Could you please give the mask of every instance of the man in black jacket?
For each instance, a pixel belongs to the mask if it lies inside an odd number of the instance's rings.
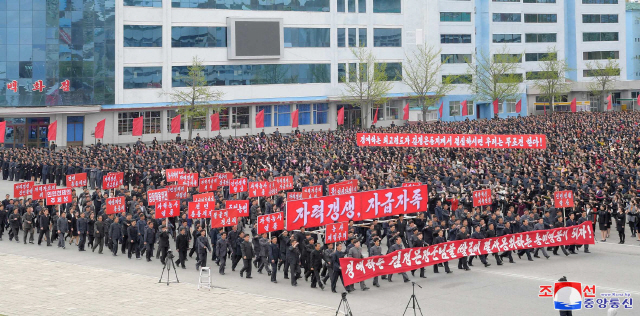
[[[182,266],[183,269],[186,269],[185,264],[188,249],[189,245],[189,237],[187,234],[187,230],[184,228],[180,228],[180,232],[176,238],[176,250],[178,253],[179,258],[175,263]]]
[[[470,256],[468,263],[469,266],[473,266],[472,262],[475,257],[479,257],[481,262],[483,263],[485,267],[491,266],[490,265],[486,260],[486,255],[473,255],[475,256]],[[484,235],[483,234],[480,230],[480,226],[474,226],[474,231],[471,236],[471,239],[475,239],[480,240],[484,239]]]
[[[291,286],[297,286],[297,281],[300,269],[300,251],[298,247],[298,242],[292,237],[290,246],[287,251],[286,257],[290,270]]]
[[[245,235],[244,240],[241,245],[241,251],[243,262],[243,267],[240,271],[240,276],[243,277],[243,272],[247,272],[246,278],[251,279],[251,261],[254,256],[254,251],[252,243],[251,243],[249,235]]]
[[[212,250],[210,245],[209,240],[206,236],[206,232],[204,230],[200,230],[200,235],[197,239],[197,243],[198,261],[196,265],[196,270],[199,270],[201,266],[202,267],[206,267],[207,255],[207,250],[210,251]],[[167,243],[168,241],[168,236],[167,238]]]
[[[0,205],[0,240],[1,242],[2,238],[7,222],[8,212],[5,210],[4,201],[2,205]]]
[[[226,273],[224,271],[226,266],[226,262],[227,252],[231,247],[227,239],[227,234],[226,232],[222,232],[219,239],[218,238],[215,250],[219,266],[219,272],[222,276]]]
[[[458,269],[463,269],[466,271],[470,271],[470,270],[467,264],[467,258],[468,257],[464,256],[459,258],[458,263]],[[460,232],[456,235],[456,240],[463,240],[468,239],[469,236],[466,232],[466,228],[467,227],[464,226],[460,227]]]
[[[10,233],[10,242],[13,237],[15,237],[16,242],[19,242],[18,232],[20,227],[21,221],[21,217],[17,208],[13,210],[13,214],[10,215],[9,218],[11,232]]]
[[[45,237],[47,244],[47,246],[52,246],[50,237],[49,232],[51,220],[47,209],[45,209],[44,208],[42,216],[41,214],[39,218],[39,223],[40,231],[38,239],[38,245],[40,245],[42,241],[43,236]],[[2,221],[0,219],[0,225],[2,225]],[[0,210],[1,213],[3,211],[1,210]],[[1,237],[1,232],[0,235]]]
[[[85,213],[83,212],[81,213],[80,214],[80,218],[76,221],[77,229],[78,233],[80,237],[78,249],[80,251],[85,251],[84,247],[85,247],[87,229],[88,227],[88,222],[86,218],[85,217]]]
[[[433,241],[433,245],[443,243],[446,241],[443,236],[444,236],[444,231],[442,230],[438,230],[437,236],[435,237]],[[447,261],[443,263],[445,270],[446,273],[452,273],[452,272],[449,268],[448,261]],[[433,264],[434,269],[434,273],[439,273],[438,268],[438,264]]]
[[[232,271],[235,271],[235,269],[237,265],[242,258],[242,251],[241,253],[242,244],[244,241],[245,233],[243,232],[239,232],[238,236],[235,241],[235,242],[232,246],[233,251],[232,254]]]
[[[155,230],[153,229],[154,225],[153,221],[149,221],[148,226],[145,232],[144,237],[144,243],[146,250],[146,258],[147,262],[152,262],[151,257],[153,256],[153,252],[156,239]]]
[[[159,244],[160,256],[160,260],[163,265],[165,264],[165,259],[166,259],[169,248],[169,239],[170,237],[168,232],[167,231],[167,226],[163,225],[160,228],[161,232],[159,234]]]
[[[99,254],[102,254],[104,241],[103,241],[105,234],[105,224],[102,219],[102,215],[100,215],[97,220],[94,226],[95,233],[94,231],[95,238],[94,245],[93,244],[92,251],[94,252],[97,247],[99,246]]]
[[[277,283],[276,277],[277,271],[277,266],[280,259],[280,251],[278,243],[278,238],[277,236],[273,236],[272,238],[271,236],[271,242],[268,249],[268,259],[271,266],[271,282],[276,283]]]
[[[126,237],[128,249],[127,254],[130,260],[134,251],[136,255],[136,259],[139,260],[140,258],[140,250],[138,246],[139,245],[138,236],[138,232],[137,225],[131,224],[127,229],[127,239]]]
[[[113,256],[117,256],[118,247],[118,243],[123,241],[122,240],[123,234],[122,230],[122,226],[119,223],[119,217],[116,216],[113,223],[110,225],[109,230],[109,237],[112,242],[112,248]]]
[[[339,259],[344,257],[345,253],[342,250],[342,243],[336,243],[336,250],[331,256],[331,261],[333,268],[331,282],[331,290],[333,293],[337,293],[336,289],[337,279],[340,278],[344,288],[344,281],[343,281]],[[345,289],[350,290],[345,287]]]
[[[320,271],[322,268],[322,256],[321,247],[319,243],[315,245],[315,249],[311,252],[309,266],[310,264],[310,269],[312,273],[311,282],[311,288],[316,288],[316,282],[323,291],[324,287],[320,279]]]

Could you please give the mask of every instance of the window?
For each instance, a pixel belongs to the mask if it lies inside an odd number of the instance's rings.
[[[514,99],[509,99],[511,100],[506,100],[506,113],[516,113],[516,105],[517,101]],[[499,109],[499,112],[502,112],[502,109]]]
[[[392,104],[392,102],[388,102],[385,108],[385,117],[389,120],[396,120],[401,118],[399,112],[400,114],[400,110],[399,107],[394,106],[390,105]]]
[[[530,33],[529,34],[525,34],[525,42],[530,43],[535,43],[552,42],[556,42],[557,33]]]
[[[529,72],[526,72],[526,79],[529,80],[538,80],[548,78],[557,78],[557,74],[556,72],[548,71],[533,71]]]
[[[402,29],[398,28],[374,28],[374,47],[402,47]]]
[[[355,63],[349,63],[349,70],[348,78],[349,82],[355,82],[357,79],[357,72],[358,74],[357,64]]]
[[[522,54],[494,54],[494,62],[499,63],[509,63],[514,62],[521,63],[522,61]]]
[[[274,126],[290,126],[291,124],[291,105],[286,104],[288,105],[275,105],[273,106],[274,110]]]
[[[345,12],[345,0],[337,0],[337,12]]]
[[[462,109],[462,104],[461,106],[462,101],[450,101],[449,104],[449,108],[450,116],[463,116],[474,115],[474,102],[472,101],[467,100],[467,113],[461,113]]]
[[[549,56],[549,54],[547,53],[526,53],[525,56],[525,61],[536,61],[549,60],[548,57],[552,57],[549,59],[553,60],[557,60],[557,54],[554,53]]]
[[[162,88],[162,67],[124,67],[123,78],[124,85],[124,89],[149,88]]]
[[[494,2],[520,2],[520,0],[491,0]]]
[[[284,47],[330,47],[330,28],[284,28]]]
[[[181,27],[172,27],[172,47],[176,48],[183,47],[227,47],[227,27]]]
[[[618,23],[618,15],[616,14],[608,14],[603,15],[597,14],[583,14],[582,17],[582,22],[585,23]]]
[[[356,47],[356,28],[349,28],[348,31],[348,41],[349,47]]]
[[[441,43],[446,44],[472,43],[471,42],[471,35],[469,34],[441,34]]]
[[[174,110],[167,110],[167,120],[166,124],[167,130],[169,133],[171,130],[171,120],[179,114],[178,111]],[[180,126],[180,131],[182,132],[186,131],[185,125],[185,121],[186,121],[184,117],[181,117]]]
[[[521,34],[493,34],[493,43],[521,43]]]
[[[345,47],[345,41],[346,37],[345,28],[338,28],[337,31],[338,43],[338,47]]]
[[[441,54],[441,62],[444,63],[450,64],[471,62],[472,60],[472,55],[470,54]]]
[[[347,0],[348,2],[348,12],[351,13],[355,13],[356,11],[356,0]]]
[[[584,32],[583,35],[583,41],[585,42],[598,41],[618,41],[618,32]]]
[[[358,43],[359,47],[367,47],[367,29],[365,28],[359,28],[358,31]]]
[[[260,111],[264,110],[264,127],[271,127],[272,125],[272,118],[271,120],[272,114],[272,107],[271,105],[268,105],[264,106],[257,106],[256,109],[256,116]]]
[[[440,15],[440,21],[443,22],[470,22],[471,20],[471,13],[469,12],[441,12]]]
[[[238,0],[219,0],[215,1],[211,0],[172,0],[172,7],[177,8],[189,8],[212,9],[246,10],[265,11],[288,11],[311,12],[330,12],[330,0],[298,1],[284,1],[280,0],[276,1]],[[349,12],[355,12],[355,1],[354,4],[354,11]]]
[[[384,120],[385,116],[385,113],[384,104],[380,104],[382,105],[373,105],[371,108],[371,116],[372,120],[374,118],[376,114],[376,110],[378,110],[378,120],[380,121]]]
[[[583,77],[591,77],[604,76],[606,72],[607,76],[611,74],[604,69],[585,69],[587,70],[583,70]],[[620,69],[615,69],[612,75],[617,76],[621,75],[620,74]]]
[[[146,112],[124,112],[118,113],[118,135],[129,135],[132,133],[133,125],[133,119],[142,116],[144,117],[143,122],[143,134],[152,134],[161,133],[160,126],[160,111],[148,111]]]
[[[162,0],[124,0],[124,6],[131,6],[150,7],[162,7]]]
[[[401,13],[401,0],[373,0],[373,12],[376,13]]]
[[[338,63],[338,81],[339,83],[343,83],[346,82],[346,63]]]
[[[523,3],[556,3],[556,0],[523,0]]]
[[[523,75],[521,74],[516,74],[509,74],[497,75],[496,78],[498,83],[502,83],[521,82],[519,83],[523,82]]]
[[[618,0],[582,0],[582,3],[585,4],[618,4]]]
[[[204,66],[204,73],[208,86],[258,85],[263,84],[289,84],[312,83],[330,83],[331,77],[330,64],[262,64],[258,65],[210,65]],[[188,66],[174,66],[172,69],[172,87],[184,87],[186,84],[183,79],[188,75]]]
[[[385,63],[385,72],[387,77],[387,81],[401,81],[402,79],[402,63]],[[380,67],[381,63],[377,63],[374,67]]]
[[[366,13],[366,1],[368,0],[358,0],[358,13]]]
[[[297,108],[299,111],[299,125],[322,124],[327,124],[328,104],[326,103],[320,103],[318,104],[298,104]]]
[[[470,75],[443,75],[442,78],[443,81],[451,80],[450,83],[453,84],[467,84],[471,82],[472,80],[472,76]]]
[[[493,22],[521,22],[521,14],[519,13],[493,13]]]
[[[583,60],[593,60],[612,59],[619,59],[619,51],[593,51],[591,52],[583,52]]]
[[[231,111],[231,123],[230,128],[249,128],[249,113],[250,111],[249,106],[233,106],[235,107],[230,107]],[[221,119],[221,127],[222,125],[222,117]]]
[[[557,15],[555,14],[525,14],[524,16],[525,23],[556,23],[557,21]]]
[[[124,47],[162,47],[162,25],[124,25],[123,34],[124,43]]]

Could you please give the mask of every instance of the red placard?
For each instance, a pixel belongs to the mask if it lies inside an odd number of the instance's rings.
[[[359,282],[376,276],[400,273],[468,256],[488,254],[523,249],[568,245],[594,244],[594,237],[590,220],[579,225],[540,231],[533,231],[483,239],[482,240],[470,239],[446,242],[426,247],[402,249],[382,256],[375,256],[362,259],[350,258],[340,258],[340,264],[345,286]]]
[[[166,169],[165,174],[168,183],[169,182],[173,182],[178,181],[179,175],[184,173],[184,168],[178,168],[174,169]]]
[[[564,191],[554,192],[554,207],[557,208],[573,208],[574,206],[574,195],[573,191],[567,190],[568,191]]]
[[[87,174],[85,173],[76,173],[78,174],[66,175],[66,186],[71,188],[78,187],[82,187],[87,186]]]
[[[237,216],[240,217],[248,217],[249,215],[249,201],[247,200],[228,200],[226,201],[225,202],[225,209],[233,210],[237,211]]]
[[[406,187],[419,186],[423,184],[420,182],[410,182],[408,183],[404,183],[403,182],[402,187]]]
[[[282,212],[278,212],[270,214],[258,216],[257,221],[258,223],[256,227],[258,234],[267,233],[275,231],[284,230],[284,217],[283,219],[284,213]]]
[[[473,207],[491,205],[492,203],[491,189],[483,189],[485,190],[481,190],[473,191]]]
[[[252,182],[248,184],[249,197],[261,197],[268,196],[269,190],[269,185],[270,185],[268,181],[263,181],[259,182]]]
[[[232,226],[237,225],[237,221],[238,217],[237,211],[235,210],[223,209],[225,210],[216,210],[212,211],[210,216],[211,220],[211,228],[218,228]]]
[[[341,183],[328,185],[328,194],[329,196],[333,195],[337,195],[348,194],[357,192],[357,186],[354,187],[353,184],[349,183],[339,182]]]
[[[168,200],[182,199],[186,199],[188,194],[188,187],[180,185],[173,185],[167,187],[168,193],[167,198],[168,196]]]
[[[34,194],[33,193],[34,185],[34,181],[30,181],[26,182],[23,182],[14,184],[14,198],[24,197],[25,196]]]
[[[339,183],[342,184],[349,184],[353,187],[352,188],[351,190],[354,192],[357,192],[359,184],[357,179],[354,179],[350,180],[345,180]]]
[[[287,201],[291,201],[302,200],[303,198],[303,193],[301,192],[288,192],[287,195]]]
[[[248,188],[248,179],[246,178],[241,178],[239,179],[230,179],[229,182],[229,192],[230,194],[234,194],[242,192],[246,192]]]
[[[358,146],[407,147],[428,147],[451,148],[479,148],[532,149],[546,149],[546,136],[541,134],[531,135],[488,135],[466,134],[404,134],[382,133],[357,133],[357,142]]]
[[[168,201],[168,189],[164,188],[166,189],[160,189],[148,191],[147,194],[148,204],[150,205],[154,205],[157,203],[161,202]]]
[[[274,196],[278,194],[278,184],[274,181],[270,181],[269,184],[268,196]]]
[[[190,219],[209,218],[211,213],[215,208],[215,203],[211,202],[188,202],[188,218]]]
[[[198,185],[198,180],[199,174],[197,173],[183,173],[178,176],[178,179],[177,184],[179,185],[183,185],[189,187],[197,187]]]
[[[117,188],[123,185],[124,173],[122,172],[112,172],[105,175],[103,177],[103,189],[107,190]]]
[[[233,173],[229,172],[225,172],[227,173],[216,173],[215,172],[214,177],[219,179],[218,184],[220,186],[228,186],[229,184],[229,180],[233,179]]]
[[[177,200],[169,200],[167,201],[160,202],[155,205],[155,217],[156,219],[172,217],[180,216],[180,202]]]
[[[325,235],[325,242],[326,244],[344,241],[346,241],[348,236],[348,222],[343,222],[339,223],[326,224]]]
[[[49,183],[51,184],[38,185],[34,186],[32,197],[35,200],[45,199],[45,192],[47,191],[56,189],[56,187],[55,183]]]
[[[303,187],[302,189],[303,197],[304,199],[309,198],[315,198],[322,197],[323,195],[323,190],[322,185],[318,185],[316,186]]]
[[[121,213],[126,211],[125,197],[123,196],[121,197],[117,197],[107,198],[106,203],[106,214],[110,214]]]
[[[56,205],[70,203],[72,202],[72,188],[62,188],[60,189],[56,189],[45,191],[46,205]]]
[[[277,177],[273,180],[276,182],[278,191],[282,191],[291,190],[293,189],[293,176],[284,176],[282,177]]]
[[[199,192],[203,193],[204,192],[209,192],[216,191],[218,188],[218,184],[219,179],[215,177],[210,177],[208,178],[202,178],[199,180],[199,184],[198,189],[199,187]]]
[[[201,194],[193,195],[193,202],[215,202],[215,194],[211,192],[212,193],[205,193]]]

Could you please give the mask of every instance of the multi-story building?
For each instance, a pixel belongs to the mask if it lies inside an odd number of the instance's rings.
[[[0,117],[7,121],[6,146],[40,146],[46,144],[46,127],[51,121],[58,120],[58,145],[77,145],[94,143],[93,130],[99,120],[106,119],[105,143],[131,143],[138,138],[131,135],[133,118],[144,116],[144,140],[168,140],[175,137],[168,129],[178,107],[169,94],[186,88],[184,76],[195,57],[202,62],[208,85],[223,94],[222,98],[193,122],[194,133],[211,136],[209,115],[219,111],[222,136],[257,133],[254,116],[263,109],[265,114],[265,131],[291,132],[291,113],[298,109],[300,129],[312,130],[335,129],[338,109],[345,107],[345,126],[368,125],[371,121],[361,122],[361,108],[343,102],[344,83],[351,69],[359,67],[351,49],[363,46],[372,51],[379,63],[386,63],[388,78],[392,83],[387,102],[380,107],[378,126],[401,122],[403,105],[411,101],[412,91],[400,78],[408,54],[419,45],[427,44],[441,50],[442,76],[467,77],[467,60],[473,60],[482,53],[490,57],[499,52],[522,55],[518,73],[523,79],[520,98],[501,102],[499,117],[535,114],[543,111],[544,104],[530,82],[540,68],[539,61],[551,47],[558,51],[557,58],[565,58],[572,69],[566,76],[575,84],[567,99],[576,97],[582,105],[591,104],[585,82],[590,80],[586,61],[614,57],[620,64],[620,88],[616,99],[629,98],[637,86],[630,65],[633,59],[627,54],[632,25],[623,0],[214,0],[25,0],[9,2],[0,0],[0,82],[9,89],[0,89]],[[455,80],[455,90],[437,101],[443,105],[443,121],[494,117],[490,100],[475,100],[462,80]],[[460,102],[469,100],[468,113],[461,113]],[[438,119],[437,106],[432,108],[430,119]],[[514,110],[518,99],[523,104],[519,113]],[[409,120],[417,120],[419,116],[413,110]]]

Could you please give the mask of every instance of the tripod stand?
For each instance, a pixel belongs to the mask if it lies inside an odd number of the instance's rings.
[[[412,294],[403,314],[403,316],[405,315],[410,305],[412,304],[412,308],[414,311],[414,316],[417,315],[416,308],[417,306],[419,313],[420,311],[420,315],[423,315],[417,299],[415,295],[415,287],[416,285],[421,288],[423,288],[422,287],[414,282],[412,282]]]
[[[351,311],[350,306],[346,298],[347,294],[346,292],[343,292],[341,301],[338,307],[336,312],[336,316],[340,313],[342,306],[342,311],[344,315],[349,316],[353,316],[352,312]]]
[[[177,273],[174,260],[174,256],[172,252],[169,250],[166,258],[165,261],[161,275],[158,283],[163,283],[163,281],[162,281],[165,270],[167,271],[166,282],[166,283],[168,287],[170,283],[179,283],[179,280],[177,276]],[[175,281],[171,281],[170,278],[170,272],[172,266],[174,271],[175,277]],[[168,265],[170,261],[171,265]]]

